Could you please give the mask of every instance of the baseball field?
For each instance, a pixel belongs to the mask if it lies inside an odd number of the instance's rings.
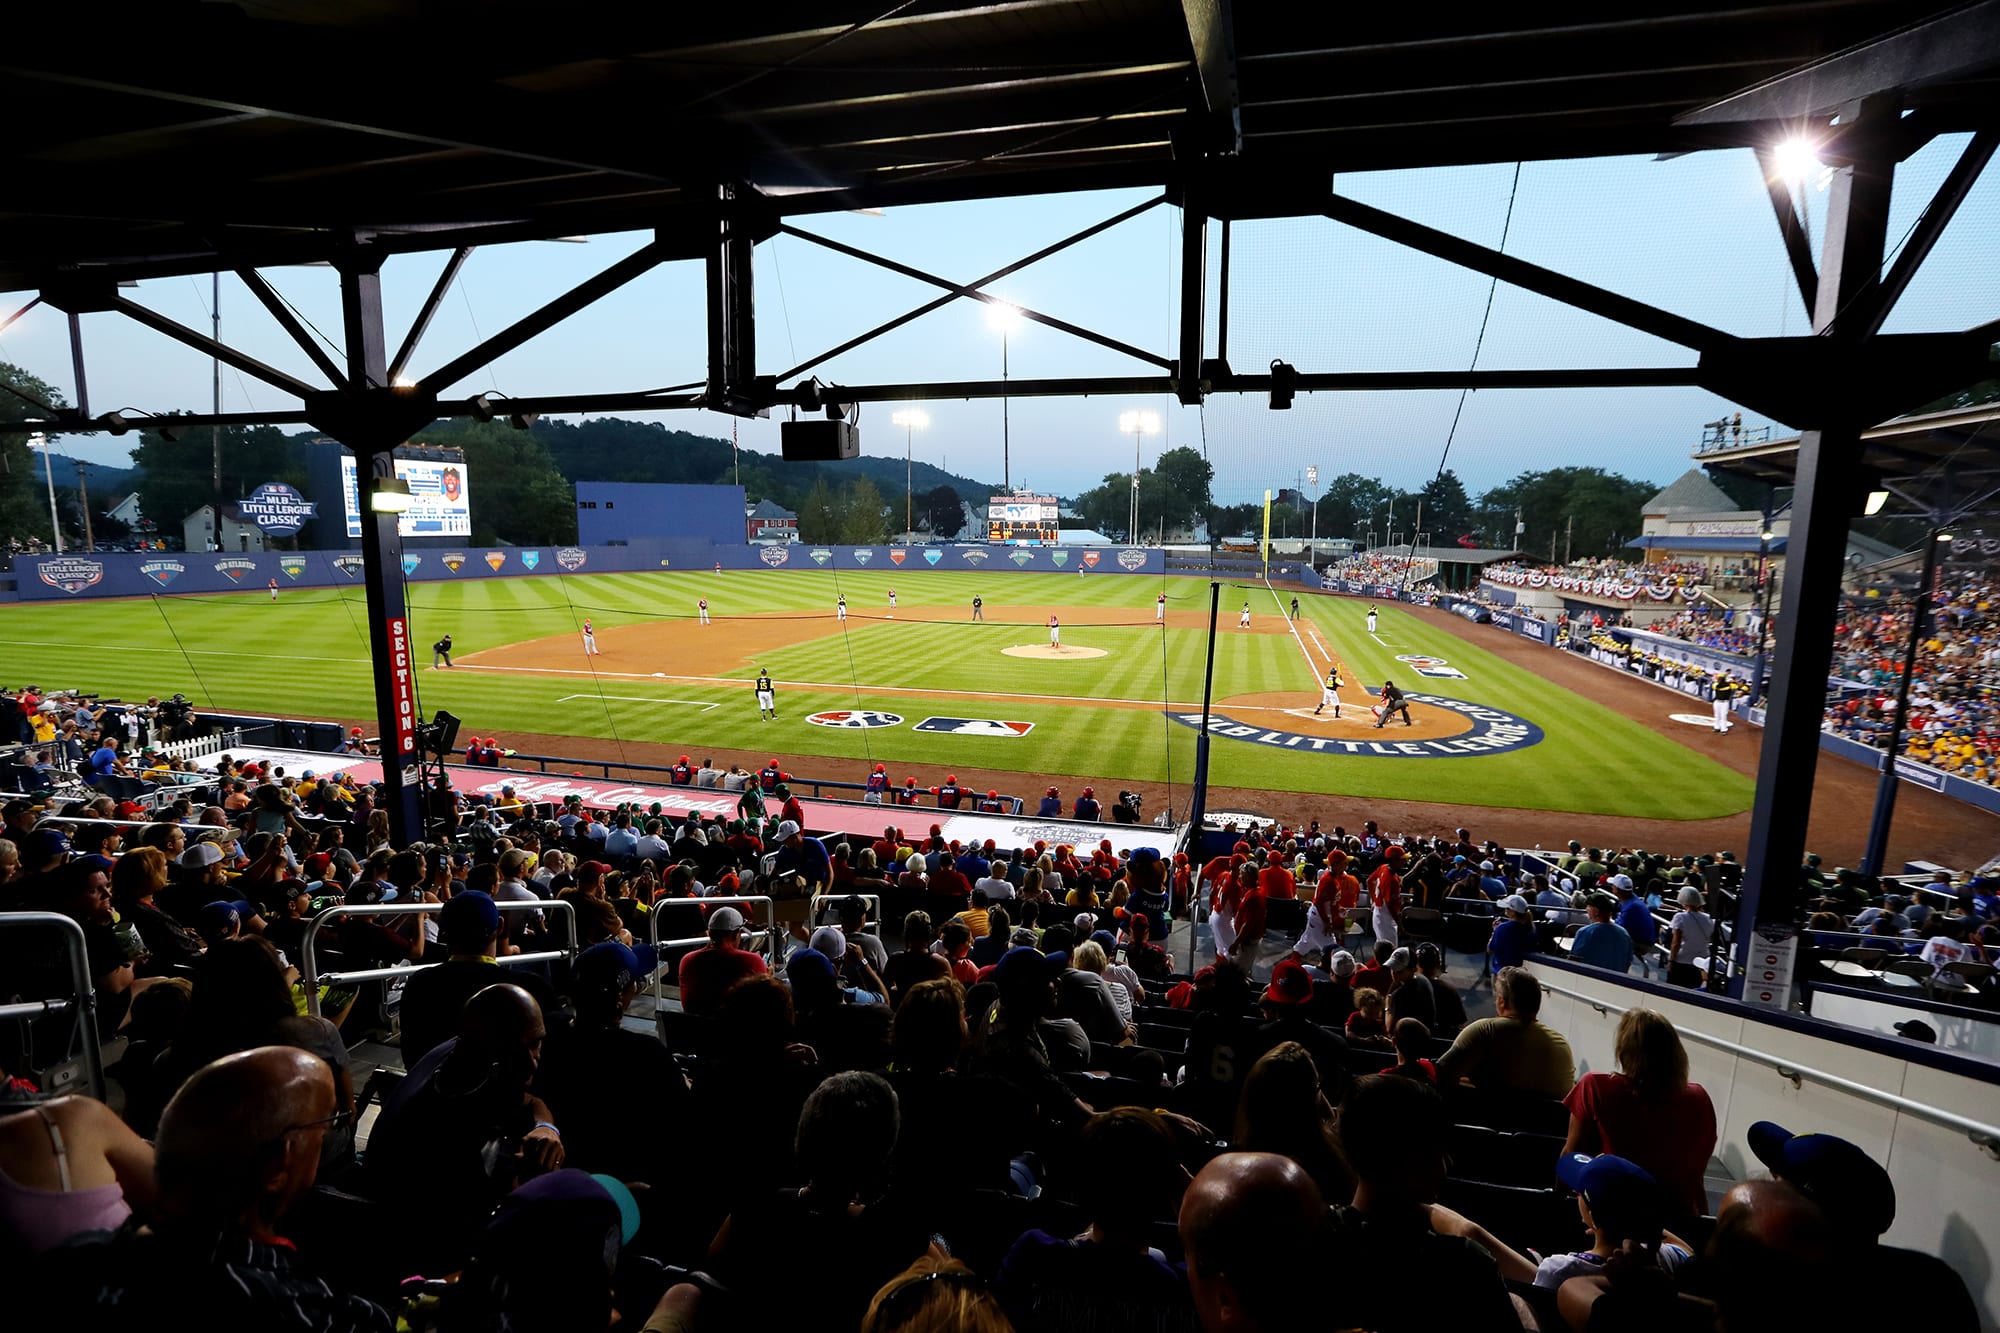
[[[413,639],[422,649],[449,632],[456,666],[420,672],[420,709],[454,712],[471,732],[579,738],[595,757],[626,744],[834,759],[813,773],[857,778],[877,761],[927,787],[957,768],[1024,775],[1017,793],[1070,776],[1183,786],[1193,773],[1207,634],[1207,580],[1189,577],[773,570],[656,572],[410,584]],[[1741,813],[1751,803],[1751,779],[1692,746],[1640,723],[1422,616],[1385,603],[1370,634],[1364,602],[1300,592],[1300,620],[1288,618],[1289,586],[1225,582],[1216,645],[1211,783],[1223,787],[1641,818],[1716,819]],[[9,680],[131,697],[180,691],[217,710],[367,722],[373,714],[362,592],[354,588],[182,596],[0,606],[0,650]],[[1388,678],[1411,695],[1410,719],[1377,730],[1372,694]],[[761,720],[750,684],[762,667],[774,678],[778,718]],[[1314,711],[1331,664],[1343,673],[1339,712]],[[600,652],[586,655],[580,628],[590,619]],[[1050,648],[1049,619],[1060,620],[1060,648]],[[983,599],[983,623],[972,623],[973,597]]]

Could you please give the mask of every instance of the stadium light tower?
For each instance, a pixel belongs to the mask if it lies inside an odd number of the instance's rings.
[[[1317,555],[1316,536],[1316,524],[1319,473],[1316,466],[1310,464],[1306,470],[1306,483],[1312,494],[1311,542],[1308,566],[1312,566]]]
[[[1012,494],[1009,462],[1010,445],[1009,430],[1010,400],[1004,389],[1009,377],[1008,354],[1010,333],[1022,323],[1022,314],[1018,307],[1002,302],[988,303],[988,325],[1001,334],[1003,353],[1003,493]]]
[[[927,427],[930,423],[927,413],[920,409],[911,408],[895,411],[891,417],[892,424],[903,426],[906,432],[906,540],[913,531],[913,485],[913,450],[912,439],[914,429]]]
[[[43,454],[48,492],[55,554],[61,555],[64,551],[52,476],[52,443],[44,433],[34,433],[27,438],[30,449],[39,448]]]
[[[1138,525],[1137,512],[1141,448],[1144,436],[1158,433],[1161,419],[1157,413],[1149,410],[1133,410],[1120,413],[1119,428],[1121,432],[1133,434],[1135,441],[1135,463],[1132,479],[1131,517],[1127,537],[1128,543],[1137,541]]]

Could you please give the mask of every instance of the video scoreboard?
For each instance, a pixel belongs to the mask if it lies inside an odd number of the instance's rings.
[[[1059,539],[1058,500],[1050,496],[1034,496],[1017,494],[993,497],[989,503],[989,542],[1022,545],[1056,544]]]

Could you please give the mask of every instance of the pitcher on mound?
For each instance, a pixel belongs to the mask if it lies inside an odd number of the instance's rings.
[[[1060,651],[1060,631],[1059,618],[1053,614],[1049,621],[1049,641],[1051,649],[1055,651]]]

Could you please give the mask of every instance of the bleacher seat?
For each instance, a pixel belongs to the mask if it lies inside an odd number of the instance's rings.
[[[1572,1195],[1552,1187],[1534,1188],[1447,1177],[1437,1202],[1479,1224],[1515,1250],[1560,1253],[1587,1247],[1588,1238]]]

